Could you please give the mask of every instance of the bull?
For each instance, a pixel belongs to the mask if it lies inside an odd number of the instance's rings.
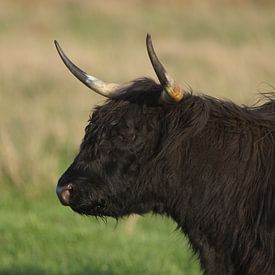
[[[240,106],[229,101],[221,100],[205,95],[196,95],[180,87],[167,72],[155,53],[150,35],[147,35],[146,44],[151,62],[160,83],[147,78],[142,78],[123,85],[107,83],[87,74],[70,61],[55,40],[55,44],[61,58],[71,73],[92,90],[108,98],[105,104],[95,108],[89,120],[79,152],[72,163],[58,181],[56,192],[61,203],[84,215],[118,218],[132,214],[144,214],[150,212],[168,216],[175,220],[179,229],[189,238],[193,251],[198,255],[203,274],[275,274],[275,182],[275,163],[274,159],[275,139],[275,102],[271,96],[260,106]]]

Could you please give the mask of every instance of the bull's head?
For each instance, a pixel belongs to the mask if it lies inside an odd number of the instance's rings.
[[[161,162],[156,160],[166,138],[163,129],[168,125],[162,122],[162,116],[165,108],[180,101],[186,94],[168,74],[158,59],[153,48],[150,35],[147,35],[146,43],[148,52],[151,62],[160,82],[160,85],[149,79],[140,79],[126,85],[109,84],[87,74],[72,63],[64,53],[55,40],[55,44],[59,54],[68,69],[83,83],[97,93],[109,98],[105,104],[94,111],[85,130],[85,135],[78,154],[73,162],[59,180],[56,191],[62,204],[68,205],[74,210],[80,213],[89,215],[118,217],[133,213],[141,214],[150,211],[160,212],[164,211],[165,203],[157,184],[163,180],[161,173],[165,170],[164,160],[162,168],[158,169],[159,173],[155,173],[156,165]]]

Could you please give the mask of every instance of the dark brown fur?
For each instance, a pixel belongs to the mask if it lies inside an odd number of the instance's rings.
[[[274,209],[275,187],[274,180],[275,176],[274,157],[275,101],[271,98],[260,107],[241,107],[231,102],[218,100],[207,96],[196,96],[190,93],[179,104],[167,105],[158,104],[162,87],[149,79],[141,79],[132,83],[128,88],[118,91],[116,96],[95,110],[89,122],[79,153],[74,161],[58,182],[59,186],[74,184],[70,205],[77,212],[88,215],[120,217],[134,213],[141,214],[152,212],[166,215],[173,218],[178,224],[179,228],[187,235],[194,250],[198,254],[204,274],[275,274],[274,241],[275,224]]]

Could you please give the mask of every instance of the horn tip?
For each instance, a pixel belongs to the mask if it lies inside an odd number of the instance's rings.
[[[151,35],[152,34],[148,33],[147,32],[146,39],[147,44],[151,42]]]
[[[67,63],[64,61],[64,57],[66,60],[66,57],[61,47],[57,41],[58,40],[54,40],[54,44],[57,51],[60,57],[62,58],[63,62]]]
[[[57,50],[59,51],[61,47],[60,46],[57,40],[54,40],[54,44]]]

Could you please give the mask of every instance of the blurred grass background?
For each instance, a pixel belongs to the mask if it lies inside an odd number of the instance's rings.
[[[151,33],[158,54],[170,73],[183,85],[190,85],[194,91],[232,100],[240,104],[253,104],[256,100],[258,91],[270,90],[275,83],[275,1],[252,1],[247,0],[223,1],[157,1],[149,0],[121,1],[25,0],[15,1],[1,0],[0,5],[0,225],[0,274],[200,274],[197,262],[188,249],[188,243],[179,232],[173,232],[177,225],[164,218],[147,216],[134,222],[125,220],[117,224],[110,220],[107,224],[78,216],[60,205],[55,196],[55,185],[58,178],[70,163],[78,149],[90,111],[94,105],[104,103],[104,98],[90,92],[70,75],[58,57],[52,42],[57,39],[67,54],[86,71],[108,81],[125,82],[141,76],[155,77],[145,50],[145,37],[147,32]]]

